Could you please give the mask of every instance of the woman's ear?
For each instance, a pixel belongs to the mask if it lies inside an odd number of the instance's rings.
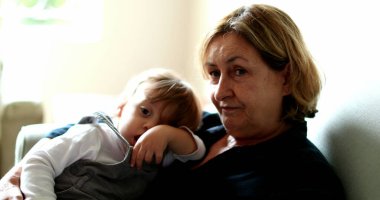
[[[282,77],[283,81],[283,95],[285,96],[290,94],[291,93],[290,88],[290,64],[288,63],[281,72]]]

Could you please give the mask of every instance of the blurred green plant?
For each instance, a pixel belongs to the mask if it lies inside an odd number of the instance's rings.
[[[61,7],[65,4],[66,0],[19,0],[19,3],[25,7],[30,8],[32,8],[36,6],[40,3],[41,4],[46,4],[42,6],[44,7],[42,8],[46,9],[53,8],[57,8]]]

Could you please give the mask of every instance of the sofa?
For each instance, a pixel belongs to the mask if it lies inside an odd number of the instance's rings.
[[[36,102],[21,101],[17,102],[13,102],[4,105],[1,113],[0,146],[0,163],[1,177],[14,165],[14,160],[16,139],[18,134],[22,127],[31,124],[42,123],[43,119],[43,112],[42,105]]]
[[[380,111],[377,105],[380,99],[380,92],[377,98],[372,98],[364,102],[360,102],[361,107],[355,106],[338,108],[335,115],[330,112],[323,112],[317,113],[321,116],[308,121],[309,137],[322,151],[333,166],[342,180],[347,194],[348,200],[375,200],[380,199],[380,191],[378,188],[380,185],[380,142],[379,135],[380,125],[378,115],[366,115],[366,117],[361,116],[364,112],[368,112],[367,109],[363,109],[361,106],[372,106],[376,111]],[[40,140],[47,132],[55,128],[64,126],[66,124],[35,124],[23,126],[17,137],[16,147],[15,162],[19,162],[22,158],[36,142]]]
[[[23,126],[30,124],[35,124],[43,122],[43,109],[41,103],[37,102],[25,101],[3,102],[1,97],[1,89],[0,91],[0,176],[2,177],[14,164],[15,147],[16,139],[18,133]],[[2,85],[1,83],[2,75],[2,64],[0,61],[0,89]]]

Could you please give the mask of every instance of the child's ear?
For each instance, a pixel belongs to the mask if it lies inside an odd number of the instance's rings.
[[[125,106],[127,102],[128,101],[125,101],[121,103],[117,106],[116,116],[118,117],[121,117],[121,115]]]

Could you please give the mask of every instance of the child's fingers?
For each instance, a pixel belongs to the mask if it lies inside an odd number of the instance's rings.
[[[136,160],[139,149],[136,145],[133,149],[130,162],[130,166],[133,167],[136,165]]]
[[[139,169],[141,169],[144,161],[149,164],[153,162],[153,158],[156,162],[156,164],[160,164],[162,160],[163,156],[162,153],[156,153],[152,151],[144,151],[141,149],[139,149],[139,152],[135,151],[132,157],[134,159],[131,159],[131,163],[133,162],[134,166],[133,164],[132,167],[135,166]]]
[[[162,152],[157,153],[155,154],[155,158],[156,164],[160,164],[162,162],[163,156]]]
[[[144,159],[146,163],[150,164],[152,161],[153,155],[152,151],[147,151],[144,156]]]
[[[146,151],[142,148],[141,147],[137,153],[136,151],[137,155],[135,159],[135,166],[139,169],[140,169],[142,168],[142,164],[145,158]]]

